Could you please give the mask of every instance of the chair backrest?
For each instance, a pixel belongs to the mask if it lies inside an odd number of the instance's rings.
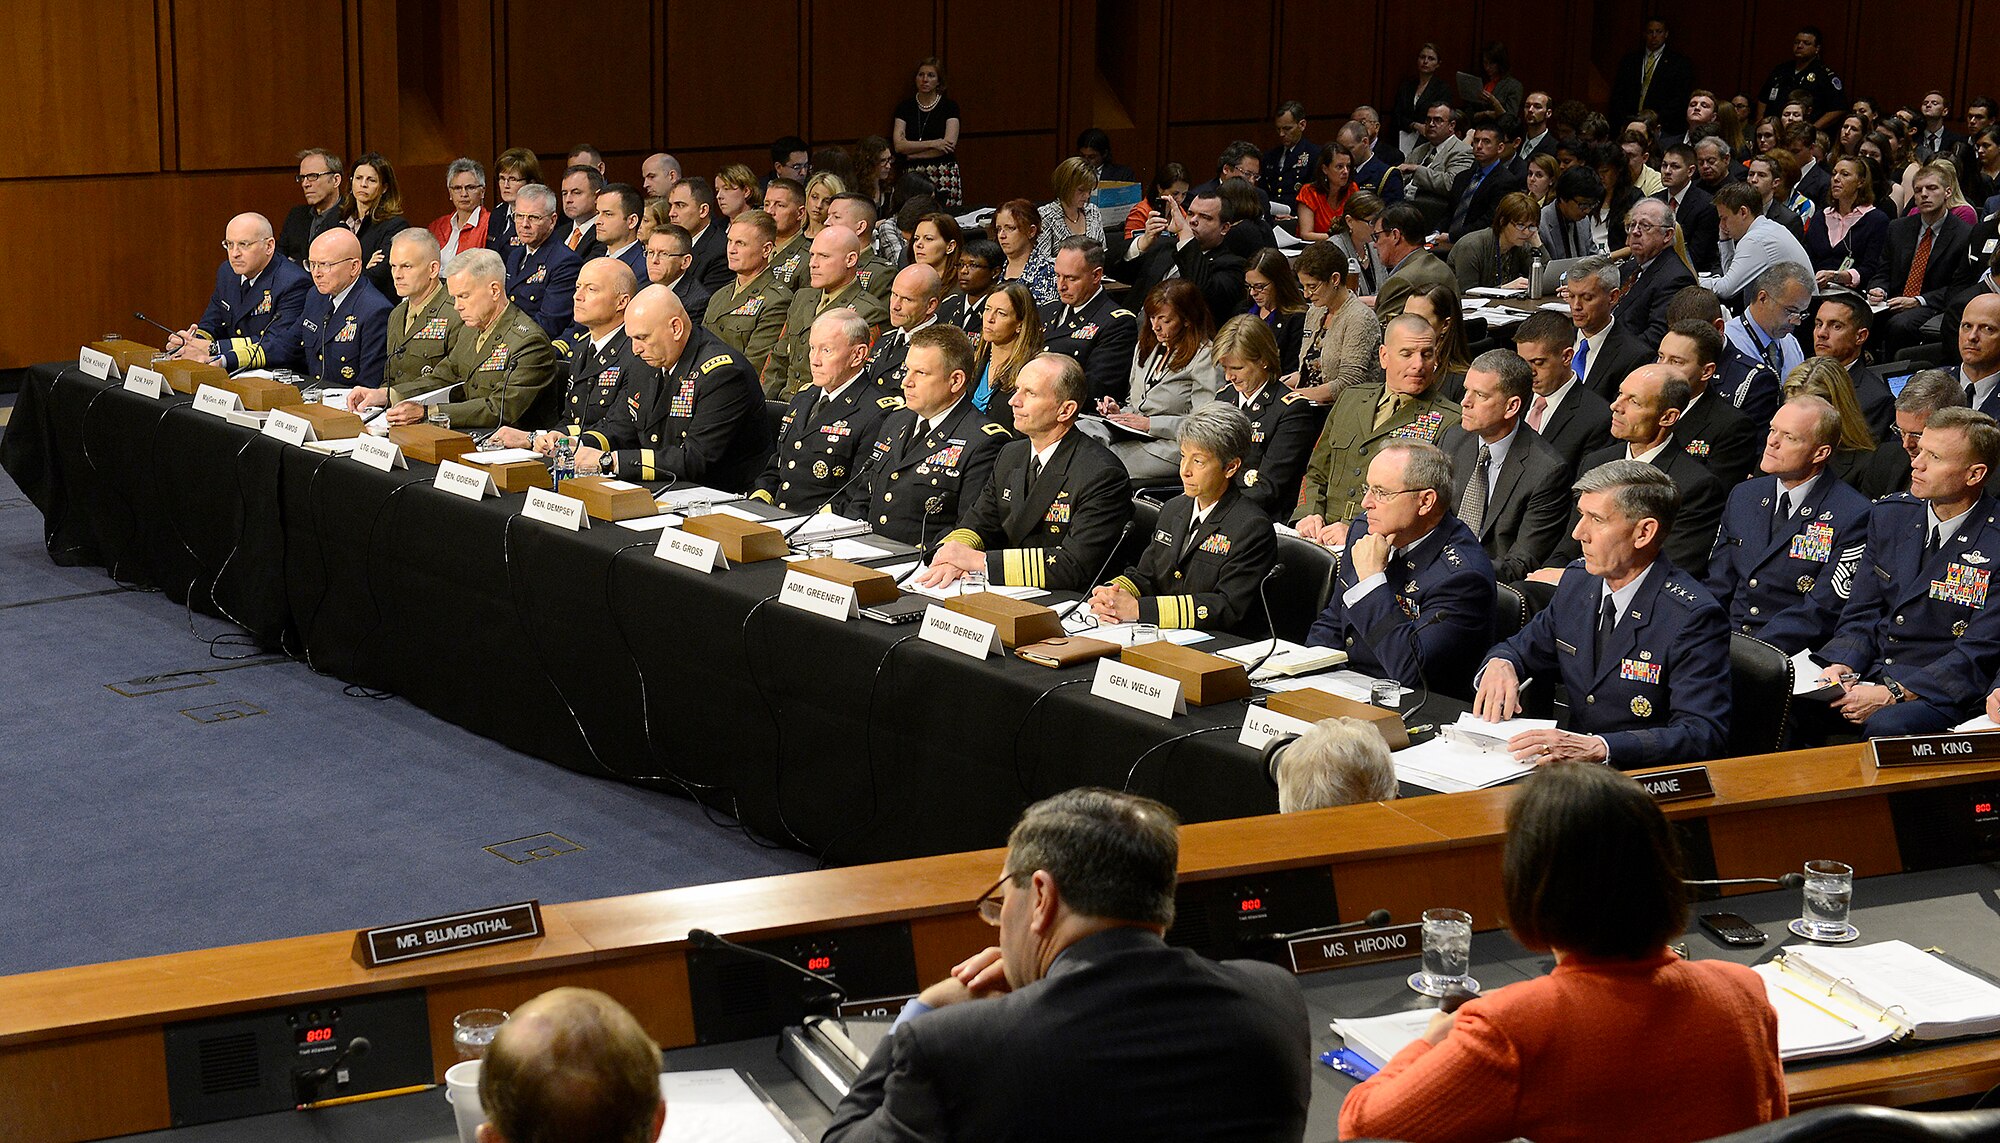
[[[1530,616],[1529,605],[1520,592],[1508,584],[1495,583],[1495,605],[1493,621],[1493,638],[1495,643],[1509,639],[1524,627]]]
[[[1793,690],[1793,668],[1790,657],[1776,647],[1739,631],[1731,633],[1730,653],[1733,703],[1728,748],[1731,756],[1742,756],[1783,750]]]
[[[1522,598],[1529,617],[1546,608],[1552,600],[1557,585],[1530,580],[1524,580],[1510,586],[1517,590],[1517,594]]]
[[[788,401],[766,398],[767,417],[771,430],[773,441],[777,438],[780,431],[785,413],[788,411],[789,405]]]
[[[1153,537],[1161,506],[1156,503],[1135,497],[1132,502],[1133,513],[1132,528],[1120,548],[1119,553],[1112,561],[1107,576],[1116,574],[1123,568],[1134,565]]]
[[[1285,566],[1267,587],[1272,622],[1278,636],[1296,642],[1303,642],[1307,632],[1326,606],[1334,583],[1337,553],[1319,544],[1296,537],[1279,535],[1276,559]],[[1264,619],[1260,605],[1254,620],[1255,631],[1262,633]],[[1254,625],[1246,622],[1246,630]]]
[[[1837,1105],[1815,1109],[1712,1139],[1707,1143],[1972,1143],[2000,1138],[2000,1109],[1924,1112],[1863,1105]]]

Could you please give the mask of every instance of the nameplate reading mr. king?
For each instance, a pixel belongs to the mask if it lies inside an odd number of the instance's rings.
[[[1880,738],[1870,740],[1875,766],[1882,767],[1968,763],[1986,763],[2000,760],[2000,731],[1981,731]]]
[[[469,949],[544,936],[544,929],[537,899],[524,902],[359,931],[354,955],[359,965],[370,968]]]

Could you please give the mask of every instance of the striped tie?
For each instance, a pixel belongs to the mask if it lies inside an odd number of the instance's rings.
[[[1934,230],[1927,226],[1918,247],[1903,289],[1902,296],[1912,298],[1921,297],[1923,290],[1923,284],[1931,251]]]

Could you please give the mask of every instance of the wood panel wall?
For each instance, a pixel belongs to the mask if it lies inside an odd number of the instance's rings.
[[[1658,0],[1623,7],[1576,0],[1439,0],[1417,11],[1389,0],[1242,0],[1223,7],[1191,0],[887,0],[861,6],[830,0],[258,0],[230,5],[177,0],[14,0],[0,50],[0,204],[0,369],[71,355],[79,342],[114,330],[143,337],[132,309],[184,324],[203,308],[226,218],[248,208],[278,219],[298,200],[291,155],[304,146],[385,153],[397,166],[410,218],[423,223],[446,209],[442,169],[459,154],[488,161],[505,146],[529,146],[556,164],[571,145],[588,140],[608,153],[612,177],[636,182],[643,155],[667,148],[698,174],[738,160],[761,170],[769,140],[793,132],[820,144],[887,132],[917,58],[939,55],[965,115],[961,159],[972,201],[1048,197],[1048,172],[1086,125],[1110,130],[1119,159],[1145,175],[1170,158],[1204,177],[1223,145],[1237,137],[1270,144],[1269,112],[1281,99],[1300,98],[1324,139],[1357,102],[1384,103],[1426,39],[1438,42],[1447,69],[1469,65],[1483,41],[1505,39],[1524,83],[1597,102]],[[2000,93],[2000,57],[1973,46],[2000,41],[2000,6],[1968,0],[1685,0],[1672,6],[1675,45],[1695,58],[1702,83],[1725,93],[1751,89],[1787,51],[1791,30],[1810,19],[1825,28],[1830,60],[1854,89],[1897,105],[1937,85],[1959,106],[1976,93]]]

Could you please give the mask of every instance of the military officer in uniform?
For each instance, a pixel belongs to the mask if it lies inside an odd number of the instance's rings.
[[[1369,675],[1458,696],[1470,695],[1472,669],[1492,642],[1494,575],[1492,562],[1469,527],[1453,511],[1451,461],[1434,445],[1413,439],[1387,442],[1369,462],[1362,513],[1346,530],[1346,545],[1329,602],[1306,636],[1307,644],[1345,649],[1351,667]]]
[[[411,227],[397,233],[390,242],[389,263],[394,286],[402,299],[388,316],[386,336],[386,373],[380,380],[365,379],[391,389],[420,393],[436,367],[451,353],[465,336],[465,327],[440,276],[438,243],[425,227]]]
[[[806,190],[797,180],[788,177],[774,178],[765,189],[764,211],[773,219],[776,230],[770,268],[774,281],[790,290],[795,290],[805,283],[802,275],[811,240],[804,230]]]
[[[445,270],[445,287],[467,328],[457,348],[433,369],[431,376],[410,388],[355,388],[346,401],[351,411],[390,404],[386,419],[391,426],[422,422],[430,410],[412,398],[445,384],[459,385],[458,399],[437,403],[454,428],[486,430],[508,422],[519,423],[555,375],[556,359],[547,337],[505,294],[505,267],[498,253],[482,246],[455,256]]]
[[[1553,598],[1518,634],[1491,649],[1475,682],[1474,714],[1490,721],[1505,721],[1521,713],[1521,689],[1531,678],[1544,687],[1560,682],[1569,697],[1566,724],[1558,729],[1525,731],[1508,739],[1515,758],[1529,763],[1572,762],[1605,763],[1624,769],[1717,758],[1726,748],[1732,700],[1727,619],[1721,607],[1697,582],[1662,555],[1662,540],[1672,530],[1680,496],[1672,478],[1647,463],[1621,458],[1588,471],[1576,482],[1581,508],[1576,530],[1584,556],[1566,570]]]
[[[579,273],[573,298],[577,323],[550,343],[558,358],[557,374],[538,407],[529,410],[526,423],[533,429],[555,424],[556,429],[538,434],[505,424],[493,431],[493,442],[504,447],[533,447],[545,454],[553,453],[557,437],[581,437],[596,427],[622,403],[633,400],[651,371],[637,361],[624,328],[625,311],[637,290],[637,278],[623,260],[607,254],[593,259]]]
[[[771,399],[787,399],[810,383],[808,336],[813,319],[830,308],[852,306],[874,330],[879,330],[887,316],[883,304],[862,287],[855,275],[861,256],[861,240],[846,228],[827,226],[813,240],[808,263],[809,285],[794,292],[786,314],[785,325],[762,372],[764,393]]]
[[[519,243],[506,249],[509,299],[551,338],[570,326],[573,320],[573,296],[577,276],[583,263],[578,253],[552,237],[558,216],[557,198],[552,190],[539,184],[528,184],[517,191],[513,214]]]
[[[746,210],[729,224],[725,256],[735,279],[711,295],[703,319],[704,326],[761,371],[783,331],[792,291],[777,281],[769,270],[776,230],[770,215],[759,209]]]
[[[1399,315],[1387,322],[1384,344],[1377,350],[1385,380],[1347,386],[1335,399],[1309,461],[1292,517],[1300,534],[1332,548],[1345,544],[1346,521],[1359,515],[1368,468],[1374,455],[1390,440],[1415,440],[1435,445],[1446,427],[1462,421],[1460,406],[1443,394],[1436,374],[1437,334],[1428,321],[1414,315]]]
[[[1991,417],[1967,408],[1943,408],[1931,415],[1912,468],[1910,493],[1885,496],[1871,507],[1867,528],[1868,565],[1860,571],[1834,637],[1814,657],[1829,663],[1821,678],[1844,688],[1831,710],[1872,738],[1946,730],[1977,712],[2000,663],[2000,609],[1988,595],[1993,566],[2000,553],[2000,503],[1982,489],[1988,474],[2000,465],[2000,429]]]
[[[1806,26],[1796,32],[1792,47],[1792,60],[1775,66],[1760,90],[1756,118],[1760,120],[1778,113],[1794,91],[1805,91],[1812,97],[1813,126],[1827,130],[1848,110],[1842,80],[1826,63],[1821,54],[1821,35],[1818,27]]]
[[[1143,622],[1166,628],[1229,630],[1255,625],[1259,589],[1275,563],[1276,536],[1269,516],[1244,494],[1237,481],[1250,440],[1252,425],[1241,409],[1218,400],[1184,417],[1176,433],[1181,453],[1180,476],[1184,493],[1162,505],[1154,531],[1137,560],[1108,584],[1092,589],[1089,606],[1101,622]]]
[[[771,431],[755,371],[721,340],[697,326],[671,288],[655,284],[644,288],[627,307],[626,326],[635,353],[659,375],[655,383],[643,384],[635,399],[616,406],[599,427],[599,443],[578,449],[577,467],[647,481],[684,481],[732,491],[750,488],[772,449]]]
[[[1791,399],[1773,415],[1761,464],[1762,476],[1740,483],[1731,490],[1706,578],[1706,588],[1726,610],[1732,628],[1757,637],[1789,653],[1819,648],[1832,636],[1851,592],[1865,543],[1870,501],[1826,469],[1841,432],[1838,412],[1823,398],[1808,395]]]
[[[776,449],[750,496],[791,512],[817,512],[852,479],[856,464],[865,458],[884,418],[904,405],[900,396],[879,393],[862,378],[868,346],[868,324],[849,306],[821,313],[811,328],[809,351],[813,383],[794,396],[781,421]]]
[[[1132,512],[1130,483],[1123,465],[1107,446],[1074,428],[1088,395],[1081,367],[1065,356],[1044,353],[1022,366],[1010,401],[1016,430],[1026,436],[1002,447],[990,482],[938,548],[919,583],[935,587],[952,583],[969,571],[986,571],[990,583],[1082,592],[1108,560]]]
[[[934,544],[957,523],[963,509],[977,500],[993,475],[996,458],[1012,434],[1006,427],[987,420],[968,398],[973,355],[970,339],[954,328],[935,325],[915,335],[907,360],[903,390],[904,408],[886,416],[863,464],[867,475],[834,500],[834,512],[867,520],[874,532],[922,548]]]
[[[1305,396],[1293,391],[1277,380],[1281,369],[1280,349],[1269,325],[1255,315],[1244,314],[1228,320],[1214,338],[1212,354],[1229,386],[1219,396],[1219,402],[1237,407],[1250,421],[1250,437],[1241,456],[1242,468],[1237,483],[1243,496],[1273,520],[1284,519],[1297,501],[1299,484],[1323,421],[1323,413]]]
[[[386,368],[387,322],[392,306],[362,274],[362,246],[353,232],[337,226],[312,241],[306,266],[316,287],[308,298],[298,326],[297,341],[287,355],[301,358],[304,374],[312,384],[333,389],[380,382]]]
[[[1130,373],[1138,339],[1138,319],[1133,311],[1119,304],[1103,290],[1105,251],[1102,242],[1083,236],[1073,236],[1059,244],[1054,262],[1058,298],[1040,308],[1047,349],[1077,359],[1087,374],[1093,408],[1098,398],[1125,394],[1129,389]]]
[[[884,330],[869,352],[864,379],[883,392],[899,394],[910,336],[935,322],[944,285],[938,273],[927,265],[918,264],[904,268],[895,276],[888,303],[890,328]]]
[[[296,368],[303,363],[296,355],[296,328],[312,285],[309,276],[289,259],[276,257],[276,244],[269,221],[260,214],[246,213],[232,217],[225,230],[226,261],[218,268],[214,293],[199,322],[169,339],[165,349],[189,360],[210,361],[230,371],[252,368]]]
[[[896,269],[878,254],[874,230],[879,218],[878,208],[867,196],[856,192],[847,192],[835,197],[826,208],[825,227],[847,229],[856,235],[861,244],[862,254],[856,266],[855,275],[862,288],[886,306]]]

